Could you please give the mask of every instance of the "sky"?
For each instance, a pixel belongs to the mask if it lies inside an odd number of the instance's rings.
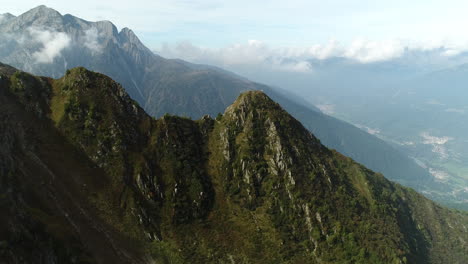
[[[35,0],[1,0],[0,13],[7,12],[18,15],[40,4],[53,8],[64,14],[69,13],[88,20],[110,20],[120,28],[128,27],[139,33],[149,46],[158,46],[165,42],[189,41],[197,45],[209,47],[218,47],[236,43],[241,43],[252,39],[262,41],[274,46],[304,46],[327,42],[333,39],[345,43],[350,43],[357,38],[363,38],[378,41],[398,39],[417,41],[435,42],[444,40],[456,42],[465,41],[468,37],[461,36],[468,25],[468,17],[465,12],[468,8],[468,1],[450,0],[441,1],[419,0],[394,0],[390,1],[368,0],[246,0],[227,1],[219,0],[124,0],[101,1],[89,0],[71,1],[55,0],[39,2]]]
[[[227,52],[228,62],[242,57],[253,61],[264,60],[272,54],[284,56],[301,56],[305,54],[318,58],[326,58],[330,56],[342,56],[352,58],[364,63],[387,59],[400,56],[407,47],[423,49],[429,49],[443,46],[447,55],[453,55],[468,49],[468,35],[465,31],[468,26],[468,1],[454,0],[411,0],[326,0],[238,0],[234,1],[212,0],[111,0],[87,0],[73,1],[53,0],[40,2],[29,0],[1,0],[0,13],[10,13],[18,15],[38,5],[43,4],[64,14],[68,13],[90,21],[110,20],[119,28],[127,27],[133,29],[143,42],[151,49],[171,57],[196,60],[195,56],[219,56]],[[304,64],[293,65],[294,69],[302,70],[308,67]],[[197,54],[188,54],[189,49]]]

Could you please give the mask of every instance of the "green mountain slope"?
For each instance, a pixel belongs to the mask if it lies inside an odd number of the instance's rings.
[[[122,87],[106,76],[80,68],[73,69],[59,80],[37,77],[2,66],[0,70],[0,211],[0,260],[9,263],[291,263],[467,263],[468,219],[467,214],[442,208],[413,191],[391,182],[344,156],[325,147],[296,120],[262,92],[244,92],[223,114],[214,119],[206,117],[196,121],[167,115],[157,120],[149,116],[127,95]]]
[[[68,68],[80,66],[108,75],[122,85],[131,98],[137,101],[147,113],[155,117],[161,117],[166,113],[194,118],[199,118],[207,114],[214,116],[224,111],[242,92],[250,90],[262,90],[282,106],[320,139],[323,144],[353,158],[373,170],[383,173],[390,179],[431,194],[430,198],[441,200],[439,194],[447,195],[452,190],[441,187],[429,173],[406,155],[385,142],[353,126],[321,113],[314,108],[284,91],[253,82],[229,72],[210,66],[193,64],[179,60],[171,60],[160,57],[147,48],[129,28],[123,28],[120,32],[110,21],[90,22],[68,14],[64,15],[44,6],[39,6],[17,17],[12,17],[0,26],[0,61],[8,63],[22,70],[38,75],[53,77],[62,76]],[[30,31],[31,24],[38,30],[46,30],[67,35],[70,39],[70,44],[50,63],[37,63],[32,55],[41,48]],[[96,32],[95,47],[90,49],[88,36],[90,32]],[[21,43],[20,39],[32,39]]]

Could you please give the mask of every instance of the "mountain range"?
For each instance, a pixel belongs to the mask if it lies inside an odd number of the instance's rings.
[[[221,114],[214,119],[205,116],[197,120],[167,114],[158,119],[151,117],[127,94],[122,86],[105,75],[82,68],[69,69],[61,79],[34,76],[5,65],[0,66],[0,262],[9,263],[467,263],[468,215],[464,212],[443,208],[414,191],[392,182],[337,152],[327,148],[297,120],[261,91],[244,92]]]
[[[402,57],[380,62],[362,63],[350,60],[337,58],[322,60],[310,60],[312,71],[288,73],[278,71],[261,73],[245,69],[236,71],[254,80],[277,85],[289,85],[288,89],[295,92],[330,115],[350,123],[372,134],[401,151],[429,171],[437,183],[444,186],[446,191],[431,190],[440,194],[427,195],[431,197],[439,196],[438,200],[459,208],[468,209],[468,140],[466,136],[467,124],[466,84],[468,80],[466,58],[466,53],[451,56],[439,54],[444,50],[420,51],[412,56],[408,50]]]
[[[44,6],[39,6],[19,16],[5,15],[0,23],[0,61],[34,74],[59,78],[70,68],[80,66],[108,75],[120,83],[135,101],[152,116],[159,117],[167,113],[197,118],[207,114],[214,116],[220,113],[244,91],[253,90],[263,91],[280,104],[314,134],[328,147],[333,148],[374,170],[382,173],[387,177],[423,192],[429,197],[443,203],[449,202],[457,202],[456,198],[446,195],[450,188],[436,181],[428,171],[395,147],[355,126],[326,115],[311,105],[281,90],[247,80],[232,73],[211,66],[192,64],[184,61],[165,59],[155,54],[142,44],[132,30],[124,28],[120,31],[109,21],[92,22],[86,21],[68,14],[64,15]]]

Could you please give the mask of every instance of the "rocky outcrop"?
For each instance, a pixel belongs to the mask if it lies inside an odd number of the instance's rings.
[[[0,119],[0,184],[1,196],[0,259],[10,263],[36,262],[41,263],[315,263],[337,263],[349,261],[359,263],[463,263],[467,261],[468,218],[466,214],[442,208],[413,191],[395,184],[336,152],[328,149],[296,120],[262,92],[244,92],[225,112],[214,119],[206,116],[199,120],[166,115],[159,119],[151,118],[126,94],[121,86],[106,76],[80,68],[73,69],[60,79],[40,78],[0,67],[0,113],[4,118]]]
[[[430,198],[442,197],[435,194],[447,191],[447,187],[435,182],[427,170],[417,165],[414,161],[383,141],[351,125],[325,115],[312,106],[306,106],[302,103],[278,90],[247,80],[232,73],[210,66],[193,64],[179,60],[165,59],[155,54],[140,42],[136,35],[127,27],[119,31],[110,21],[90,22],[68,14],[62,15],[50,8],[39,6],[17,17],[10,17],[0,22],[0,60],[37,75],[59,78],[70,68],[81,66],[106,74],[121,84],[129,95],[135,100],[153,117],[160,117],[167,113],[197,118],[207,114],[214,116],[224,111],[244,90],[262,90],[285,108],[328,147],[335,149],[374,170],[382,172],[389,178],[434,195]],[[51,54],[43,52],[50,43],[57,44],[58,52]],[[452,198],[460,201],[463,197]],[[19,41],[26,38],[30,41]]]

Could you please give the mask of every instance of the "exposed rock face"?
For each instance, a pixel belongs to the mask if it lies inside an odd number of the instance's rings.
[[[355,127],[325,115],[310,106],[305,106],[267,86],[252,82],[228,72],[209,66],[192,64],[178,60],[168,60],[156,55],[143,45],[130,29],[124,28],[120,31],[109,21],[90,22],[67,14],[63,15],[52,9],[43,6],[39,6],[17,17],[7,16],[0,23],[0,61],[11,64],[20,69],[38,75],[58,78],[64,75],[67,69],[80,66],[105,74],[122,84],[131,98],[135,100],[152,116],[159,117],[167,113],[198,118],[205,114],[218,115],[238,97],[241,92],[249,90],[262,90],[278,102],[311,131],[327,146],[335,149],[374,170],[384,173],[387,177],[421,190],[429,190],[433,193],[441,193],[447,186],[441,187],[433,182],[432,176],[424,169],[418,166],[414,161],[381,140],[362,131]],[[52,47],[47,49],[52,42]]]
[[[0,210],[0,260],[9,263],[286,263],[461,263],[467,262],[468,215],[444,209],[411,190],[396,185],[351,160],[325,147],[295,119],[262,92],[243,93],[226,112],[215,119],[206,116],[198,121],[167,115],[157,120],[149,116],[126,94],[121,86],[105,76],[82,68],[73,69],[60,79],[38,78],[2,65],[0,69]]]

